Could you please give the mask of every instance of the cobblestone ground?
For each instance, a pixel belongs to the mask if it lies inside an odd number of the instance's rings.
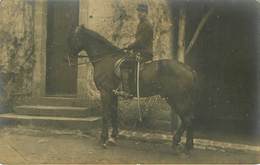
[[[181,153],[177,154],[172,151],[169,144],[157,144],[134,141],[123,139],[120,140],[117,146],[111,147],[104,149],[99,145],[96,131],[83,133],[79,131],[54,130],[48,129],[38,129],[30,127],[7,127],[0,129],[1,136],[0,137],[0,163],[13,164],[37,164],[41,163],[48,164],[93,164],[95,163],[100,164],[123,163],[121,164],[130,163],[136,164],[149,163],[229,163],[240,163],[244,164],[247,163],[260,163],[260,153],[228,152],[224,152],[201,150],[195,149],[188,155]]]

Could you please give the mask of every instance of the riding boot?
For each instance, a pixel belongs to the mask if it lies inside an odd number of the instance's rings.
[[[130,93],[129,84],[129,72],[126,70],[122,72],[122,86],[123,90],[122,88],[123,92],[130,94],[128,93]]]
[[[129,73],[126,71],[122,72],[121,73],[121,83],[120,87],[121,86],[121,90],[117,90],[120,89],[120,88],[118,88],[115,90],[113,90],[113,93],[118,96],[121,96],[125,98],[131,98],[135,97],[130,93],[131,89],[130,91],[129,80]]]

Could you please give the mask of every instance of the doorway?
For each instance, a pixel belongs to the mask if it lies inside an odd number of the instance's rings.
[[[46,96],[76,96],[77,90],[77,66],[69,66],[66,60],[69,54],[68,37],[71,31],[78,25],[79,21],[79,0],[68,1],[52,0],[48,0],[47,17],[47,40],[46,71]]]

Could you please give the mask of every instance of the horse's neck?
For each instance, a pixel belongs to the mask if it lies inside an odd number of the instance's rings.
[[[101,45],[98,43],[92,43],[91,45],[87,45],[87,47],[85,49],[88,53],[91,59],[94,60],[98,59],[103,58],[112,54],[116,54],[119,50],[120,49],[117,49],[110,47],[106,45]]]
[[[101,57],[102,56],[98,57],[100,58],[94,59],[91,61],[95,69],[95,67],[102,67],[102,65],[110,65],[114,67],[114,66],[117,60],[118,61],[121,57],[122,59],[125,55],[125,54],[118,52],[108,52],[110,53],[106,53],[106,55]]]
[[[122,53],[122,51],[117,47],[113,45],[108,41],[97,34],[88,30],[87,29],[85,33],[83,33],[85,36],[83,41],[84,45],[84,50],[86,50],[89,56],[90,60],[94,66],[94,67],[101,63],[105,60],[110,64],[115,62],[116,59],[119,59]]]
[[[112,51],[109,51],[106,49],[102,47],[95,48],[92,47],[87,51],[92,59],[103,58],[104,57]]]

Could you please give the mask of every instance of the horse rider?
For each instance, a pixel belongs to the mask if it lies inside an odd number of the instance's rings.
[[[135,41],[126,48],[124,50],[131,51],[136,54],[139,53],[141,58],[141,63],[146,62],[152,60],[153,56],[152,51],[153,53],[153,27],[151,23],[149,21],[147,17],[148,15],[148,6],[145,4],[139,4],[136,9],[138,12],[139,24],[138,24],[135,36]],[[125,68],[121,68],[125,71],[122,72],[123,90],[123,91],[127,93],[131,93],[130,90],[130,85],[129,81],[131,77],[129,76],[134,77],[130,75],[130,72],[134,70],[134,66],[133,63],[129,63],[132,64],[128,69],[128,70]]]

